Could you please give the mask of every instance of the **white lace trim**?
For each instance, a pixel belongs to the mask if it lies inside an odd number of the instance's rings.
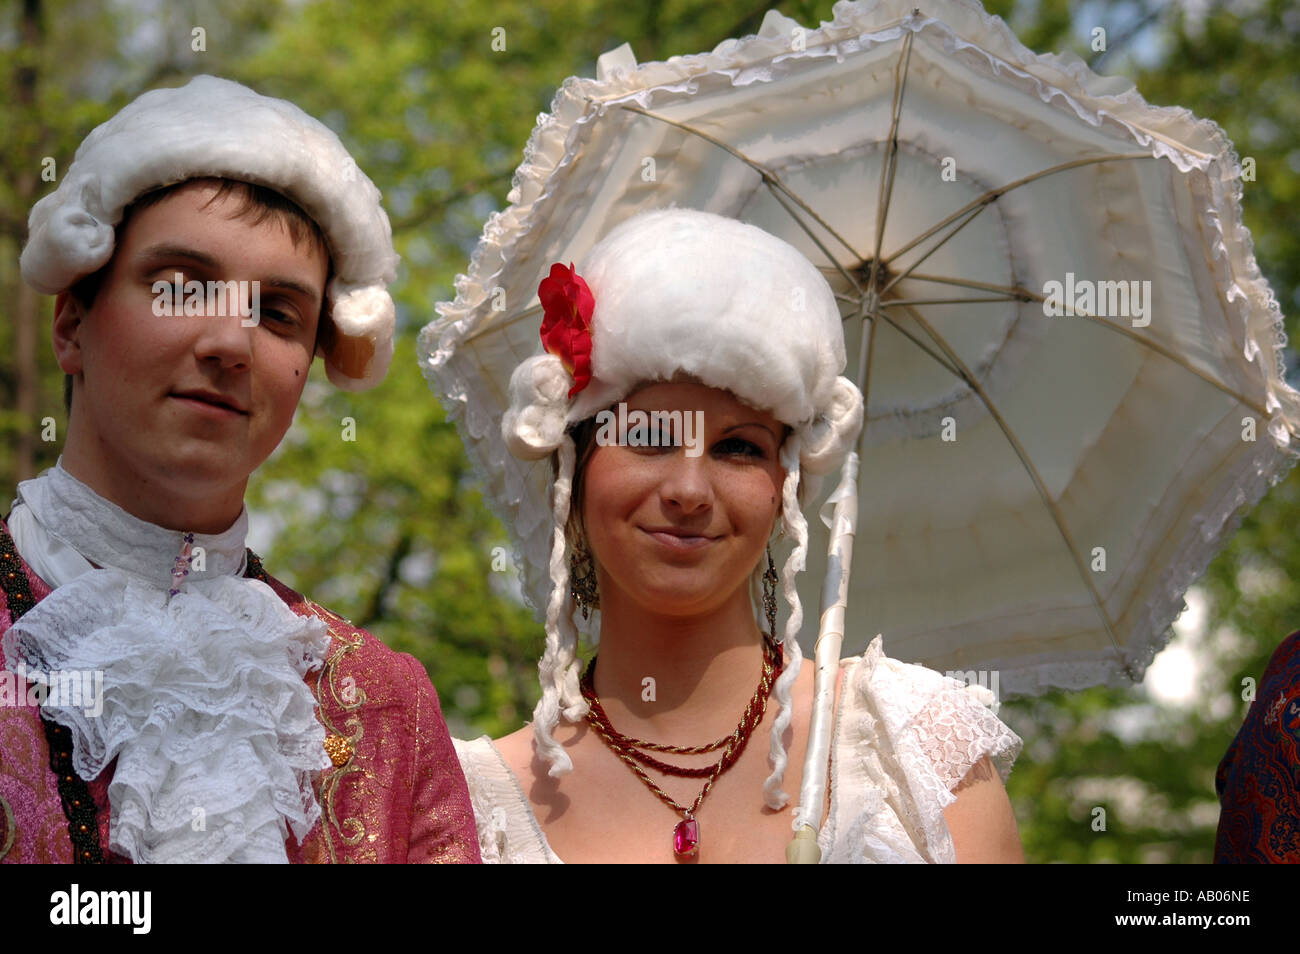
[[[295,615],[266,584],[227,573],[189,580],[173,598],[166,593],[181,534],[136,521],[58,469],[21,486],[33,518],[23,548],[39,550],[43,531],[95,554],[103,569],[88,566],[28,611],[0,640],[7,666],[35,682],[51,684],[51,673],[92,674],[81,697],[45,707],[48,715],[73,733],[73,770],[91,780],[117,759],[108,794],[111,807],[109,848],[138,862],[288,862],[285,844],[289,829],[301,841],[321,816],[312,786],[313,772],[327,767],[323,729],[315,716],[315,699],[302,677],[323,663],[331,638],[322,620]],[[216,563],[234,569],[232,540],[225,553],[211,553]],[[167,543],[161,551],[142,542],[159,533]]]
[[[484,735],[472,741],[453,740],[468,787],[477,827],[482,861],[487,864],[564,863],[551,849],[516,778],[488,737]]]

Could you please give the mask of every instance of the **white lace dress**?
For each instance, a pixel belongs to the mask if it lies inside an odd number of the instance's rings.
[[[950,863],[955,860],[953,842],[941,812],[956,799],[951,791],[980,759],[989,755],[1005,783],[1022,741],[988,709],[994,694],[978,686],[968,686],[932,670],[886,658],[878,636],[862,656],[841,660],[845,672],[836,718],[831,764],[831,808],[818,837],[823,863]],[[454,743],[469,785],[484,863],[562,863],[546,841],[519,783],[486,735],[472,741]]]

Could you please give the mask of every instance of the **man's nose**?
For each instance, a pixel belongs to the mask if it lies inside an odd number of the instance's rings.
[[[257,322],[256,295],[249,282],[212,282],[211,293],[207,295],[204,317],[196,319],[200,324],[195,346],[199,359],[218,361],[223,368],[247,367],[251,360],[253,325]]]

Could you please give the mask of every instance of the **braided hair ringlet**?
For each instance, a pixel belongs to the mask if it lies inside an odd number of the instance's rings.
[[[570,562],[565,528],[569,518],[575,459],[575,447],[572,437],[565,433],[558,449],[558,472],[552,488],[554,522],[550,569],[552,588],[546,611],[546,648],[538,668],[543,693],[534,711],[534,736],[539,756],[550,764],[549,776],[558,777],[572,772],[571,759],[554,737],[554,730],[562,713],[566,721],[575,722],[585,717],[588,707],[580,692],[577,654],[578,636],[570,611]]]
[[[566,528],[571,510],[576,448],[565,422],[570,379],[559,357],[546,353],[524,360],[513,372],[510,383],[511,405],[502,419],[502,438],[513,456],[532,461],[555,454],[555,476],[551,485],[551,546],[548,569],[551,586],[545,609],[545,649],[538,668],[542,694],[534,710],[534,736],[539,757],[550,764],[549,774],[555,778],[572,772],[572,761],[553,735],[562,714],[567,721],[578,721],[586,716],[587,705],[580,692],[577,656],[578,635],[570,610],[571,592],[569,550]]]

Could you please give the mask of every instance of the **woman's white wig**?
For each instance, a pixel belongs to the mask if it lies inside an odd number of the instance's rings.
[[[561,714],[571,722],[585,717],[588,708],[579,691],[578,636],[572,613],[567,535],[576,450],[568,428],[621,400],[645,381],[667,381],[683,373],[769,413],[792,428],[779,457],[786,473],[782,497],[782,526],[794,545],[780,572],[780,588],[790,610],[780,637],[786,665],[774,688],[779,707],[771,732],[770,754],[773,770],[763,787],[766,805],[782,808],[789,798],[781,788],[787,758],[782,737],[792,717],[791,691],[803,662],[798,636],[804,616],[794,580],[805,564],[809,531],[797,497],[802,474],[823,475],[840,464],[862,426],[863,400],[857,388],[844,376],[845,352],[841,320],[832,291],[816,268],[791,245],[750,224],[700,211],[676,209],[644,213],[622,223],[590,250],[577,270],[593,293],[591,382],[570,400],[573,380],[559,358],[546,352],[522,361],[510,379],[510,406],[502,421],[502,435],[512,455],[529,461],[558,453],[552,493],[553,533],[549,570],[552,586],[546,608],[546,648],[539,667],[542,695],[534,713],[534,736],[539,755],[550,762],[552,777],[570,773],[573,763],[552,734]]]
[[[94,130],[84,139],[56,189],[36,202],[29,215],[29,237],[20,257],[25,282],[43,294],[58,294],[109,262],[115,246],[115,229],[128,205],[148,191],[198,178],[221,177],[269,187],[295,202],[318,224],[326,239],[334,273],[326,292],[331,323],[319,339],[329,379],[343,390],[364,390],[383,380],[393,355],[395,308],[386,286],[395,280],[398,258],[378,188],[365,176],[334,132],[290,102],[261,95],[235,82],[203,74],[182,87],[159,89],[144,93]]]

